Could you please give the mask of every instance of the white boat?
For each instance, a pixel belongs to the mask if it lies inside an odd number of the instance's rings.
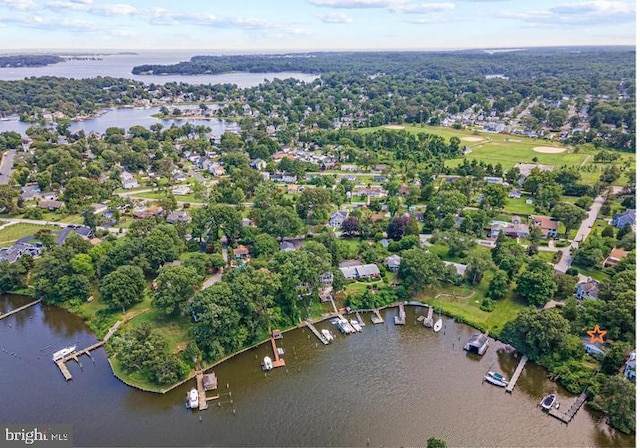
[[[548,410],[552,407],[556,400],[556,394],[551,393],[547,395],[541,400],[540,405],[543,409]]]
[[[54,362],[72,353],[76,350],[76,345],[72,346],[66,347],[58,351],[53,354],[52,358]]]
[[[350,322],[351,326],[358,332],[361,332],[362,330],[362,328],[358,321],[356,319],[352,319]]]
[[[355,331],[354,330],[353,328],[346,319],[342,318],[340,318],[337,324],[338,328],[342,333],[349,334]]]
[[[442,326],[442,319],[438,319],[434,324],[433,327],[433,331],[437,333],[438,332],[441,330]]]
[[[267,356],[265,356],[263,360],[262,367],[263,370],[268,371],[272,370],[273,366],[271,358]]]
[[[199,407],[199,403],[198,392],[196,388],[192,388],[189,392],[187,398],[187,404],[186,402],[187,407],[191,409],[195,409]]]
[[[330,342],[333,341],[334,338],[330,331],[326,329],[321,329],[321,332],[325,339]]]
[[[485,380],[492,384],[493,384],[499,387],[505,387],[508,385],[509,381],[507,378],[498,373],[490,371],[487,371],[485,375]]]

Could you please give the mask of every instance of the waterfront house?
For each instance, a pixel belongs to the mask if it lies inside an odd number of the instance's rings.
[[[395,254],[388,257],[384,260],[384,264],[389,270],[393,272],[397,272],[399,269],[401,262],[402,258],[398,255]]]
[[[341,226],[348,215],[348,211],[344,210],[339,210],[332,213],[329,221],[329,225],[332,227],[339,227]]]
[[[530,217],[533,223],[533,226],[539,229],[542,233],[543,238],[555,238],[558,233],[558,221],[554,220],[550,217],[546,216],[532,215]]]
[[[587,354],[597,357],[601,357],[605,356],[604,346],[599,342],[591,342],[591,337],[586,337],[582,340],[584,348]]]
[[[581,300],[587,298],[597,299],[598,297],[599,282],[589,277],[586,281],[578,283],[576,286],[576,291],[575,295],[577,300]]]
[[[627,256],[628,252],[622,249],[618,248],[613,248],[608,256],[603,263],[603,267],[609,267],[616,266],[619,262],[621,260]]]
[[[0,261],[5,260],[10,263],[14,263],[19,258],[24,255],[30,255],[33,257],[39,256],[43,246],[39,243],[35,244],[24,242],[16,242],[13,246],[9,247],[4,247],[0,248]]]
[[[483,355],[486,351],[488,347],[489,343],[489,338],[483,334],[479,333],[476,333],[468,340],[464,346],[464,350],[480,355]]]
[[[636,357],[635,350],[630,353],[630,354],[628,359],[625,364],[624,369],[624,376],[631,381],[635,381],[635,377]]]
[[[617,228],[622,228],[627,225],[634,226],[636,221],[636,209],[629,209],[625,211],[614,216],[611,223]]]
[[[376,264],[367,264],[365,265],[359,265],[355,266],[343,267],[339,268],[340,270],[347,279],[364,279],[379,278],[381,274]]]

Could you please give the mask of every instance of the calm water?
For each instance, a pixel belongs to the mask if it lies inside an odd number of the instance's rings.
[[[309,82],[318,76],[294,72],[272,73],[231,73],[212,75],[134,75],[130,72],[134,66],[146,64],[172,64],[189,60],[192,56],[206,54],[217,55],[221,53],[202,50],[191,50],[189,51],[141,51],[134,55],[127,55],[117,54],[100,56],[101,60],[72,60],[43,67],[0,68],[0,80],[18,80],[33,76],[55,76],[73,78],[91,78],[99,76],[108,76],[132,79],[146,83],[164,84],[170,82],[181,82],[191,84],[206,84],[229,83],[236,84],[241,88],[257,86],[266,79],[271,80],[275,78],[284,79],[291,77]]]
[[[446,328],[438,334],[414,324],[414,309],[408,308],[408,326],[392,326],[393,309],[384,314],[386,325],[367,325],[362,333],[344,337],[340,334],[332,345],[320,347],[306,329],[287,333],[282,341],[287,366],[264,374],[258,365],[271,348],[264,345],[215,368],[223,394],[231,390],[231,397],[222,395],[221,402],[200,413],[184,409],[184,396],[194,381],[164,396],[135,391],[119,382],[111,373],[103,348],[94,352],[95,366],[88,357],[81,357],[84,369],[73,363],[68,364],[74,380],[66,383],[51,359],[52,352],[73,342],[82,347],[96,340],[79,319],[59,309],[39,305],[0,322],[0,423],[72,423],[75,444],[86,446],[204,446],[365,446],[368,440],[372,446],[422,445],[431,436],[445,439],[453,446],[634,446],[636,438],[617,434],[598,422],[586,409],[582,409],[567,427],[535,407],[543,393],[558,391],[562,407],[572,402],[567,394],[546,379],[543,370],[529,363],[512,395],[505,394],[503,390],[481,382],[484,372],[491,367],[510,375],[518,362],[510,355],[496,353],[501,344],[495,342],[482,359],[469,355],[460,347],[474,329],[445,320]],[[3,298],[0,309],[7,310],[25,302],[22,298]],[[332,328],[329,322],[320,327]]]
[[[70,130],[75,132],[82,129],[87,133],[92,132],[97,132],[104,133],[107,128],[112,127],[119,127],[127,129],[135,125],[141,125],[147,128],[156,123],[161,123],[166,129],[173,124],[182,125],[188,122],[194,125],[204,125],[210,127],[215,136],[219,136],[229,130],[239,130],[237,122],[232,122],[217,120],[189,119],[161,119],[151,116],[159,112],[160,107],[153,107],[148,109],[130,108],[123,108],[109,109],[103,114],[93,119],[77,122],[72,122]],[[0,132],[7,131],[15,131],[23,134],[33,124],[19,121],[17,117],[12,117],[12,119],[5,121],[0,121]],[[192,109],[198,106],[190,105],[192,106],[178,106],[183,109],[188,108]],[[210,105],[210,109],[218,109],[217,105]],[[175,106],[170,106],[171,111]]]

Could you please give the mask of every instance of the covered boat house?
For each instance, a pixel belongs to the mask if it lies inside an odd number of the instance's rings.
[[[486,351],[488,347],[489,343],[489,339],[485,334],[477,333],[468,340],[464,346],[464,349],[468,351],[479,355],[483,355]]]

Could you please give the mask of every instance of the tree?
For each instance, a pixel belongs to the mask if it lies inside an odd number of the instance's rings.
[[[415,248],[402,252],[402,260],[398,272],[398,276],[402,279],[407,288],[412,294],[416,294],[421,291],[426,287],[434,284],[444,276],[444,263],[435,255],[420,249]]]
[[[427,440],[427,448],[447,448],[447,442],[443,440],[432,437]]]
[[[280,239],[286,236],[295,236],[302,232],[304,225],[300,219],[291,208],[290,208],[275,205],[268,208],[260,221],[259,226],[263,232]]]
[[[587,213],[582,209],[572,204],[566,203],[559,203],[551,210],[551,216],[563,222],[565,226],[565,237],[568,237],[571,230],[577,228],[583,220],[587,218]]]
[[[604,377],[601,382],[598,393],[590,404],[590,406],[607,414],[607,418],[610,425],[625,433],[629,434],[635,432],[636,423],[635,414],[635,401],[636,393],[634,384],[624,378],[617,376],[611,377]]]
[[[0,213],[5,213],[7,214],[14,213],[17,208],[16,201],[18,197],[18,193],[12,188],[8,185],[0,185]]]
[[[502,270],[497,270],[494,275],[489,284],[488,295],[491,299],[496,300],[502,299],[508,294],[509,288],[510,283],[509,278],[506,272]]]
[[[466,260],[467,268],[465,272],[465,279],[472,285],[478,285],[482,280],[484,273],[494,267],[494,264],[489,253],[485,252],[477,252],[470,255]]]
[[[26,272],[21,272],[19,268],[22,266],[18,263],[10,263],[6,260],[2,260],[0,263],[0,294],[5,294],[20,288],[24,286],[23,276]]]
[[[359,219],[355,217],[349,216],[343,222],[341,228],[342,232],[348,236],[357,235],[360,231],[360,224]]]
[[[310,224],[324,223],[328,220],[331,204],[331,195],[330,190],[323,188],[307,188],[301,194],[296,204],[296,210],[301,219]]]
[[[262,256],[266,258],[269,258],[279,251],[279,246],[277,240],[270,235],[263,233],[256,236],[253,242],[252,247],[252,252],[253,256],[258,257]]]
[[[192,268],[181,266],[167,266],[161,268],[158,276],[155,281],[155,290],[152,302],[154,306],[158,308],[166,315],[175,315],[185,311],[187,302],[193,295],[197,287],[200,286],[200,280],[196,271]]]
[[[626,357],[629,351],[628,344],[617,341],[611,344],[602,361],[601,368],[602,373],[609,375],[616,375],[620,370],[624,363]]]
[[[120,266],[113,272],[104,277],[99,288],[102,300],[112,308],[122,308],[123,312],[132,305],[141,301],[145,285],[144,275],[141,269],[135,266]]]
[[[142,246],[142,251],[146,258],[152,271],[156,270],[164,263],[168,261],[172,261],[177,259],[182,249],[183,245],[182,241],[178,235],[175,226],[164,224],[156,227],[143,239]]]
[[[506,323],[501,334],[501,340],[508,342],[520,352],[526,354],[531,360],[536,361],[545,355],[555,352],[559,353],[560,348],[568,338],[570,327],[568,322],[559,311],[553,309],[538,311],[532,306],[519,312],[516,318]]]
[[[575,293],[577,281],[576,277],[566,274],[558,274],[553,277],[556,284],[557,289],[554,295],[554,299],[562,301],[567,299]]]
[[[541,259],[533,257],[526,268],[517,278],[515,292],[524,298],[528,304],[537,306],[543,305],[553,297],[557,289],[553,276],[553,267]]]
[[[83,218],[83,225],[90,227],[94,233],[99,223],[94,211],[91,207],[87,207],[81,211],[81,215]]]
[[[482,208],[488,209],[493,211],[503,209],[506,203],[507,195],[507,189],[503,185],[499,184],[489,184],[482,190],[483,198],[481,204]]]
[[[397,217],[392,219],[388,226],[387,231],[388,237],[396,241],[400,240],[404,234],[405,228],[407,224],[409,219],[406,217]]]

